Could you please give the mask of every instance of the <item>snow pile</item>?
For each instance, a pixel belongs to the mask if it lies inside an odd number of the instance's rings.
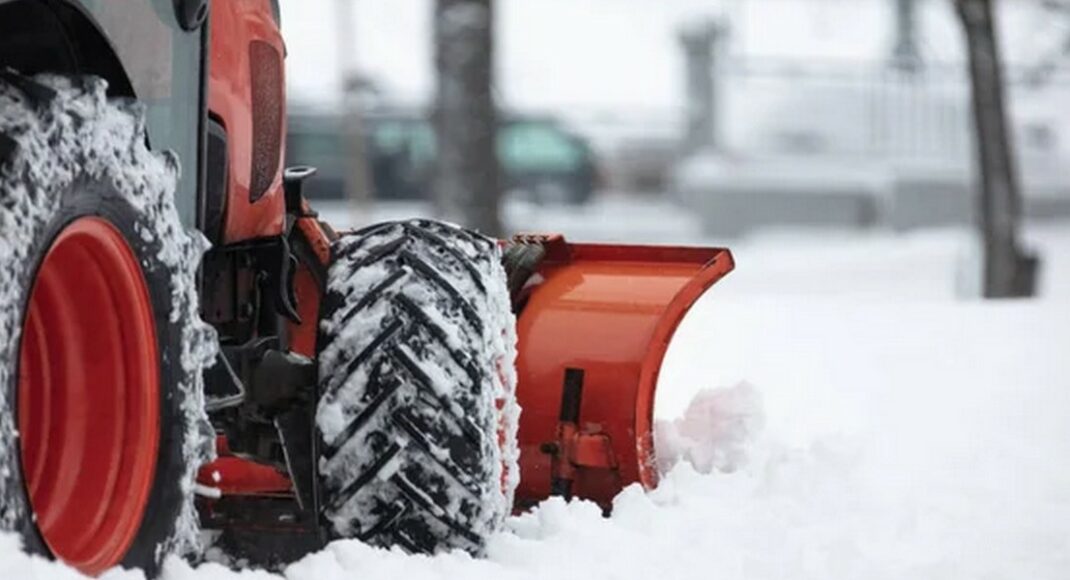
[[[46,579],[53,580],[81,580],[85,577],[61,564],[47,560],[41,557],[28,555],[21,551],[21,541],[16,535],[9,533],[0,533],[0,577],[13,579],[28,580]],[[104,577],[114,580],[139,577],[144,577],[139,573],[117,573],[113,572]]]
[[[756,438],[764,424],[760,393],[748,383],[741,383],[732,388],[704,389],[695,395],[682,417],[672,421],[659,419],[655,424],[655,436],[659,467],[665,473],[682,460],[688,463],[701,473],[709,474],[714,471],[731,472],[741,467],[746,459],[749,444]]]

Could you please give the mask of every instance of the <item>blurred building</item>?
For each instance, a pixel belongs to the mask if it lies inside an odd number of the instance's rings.
[[[674,191],[684,203],[703,212],[711,234],[736,235],[765,226],[821,225],[851,227],[886,226],[901,229],[972,222],[974,207],[974,158],[966,78],[957,68],[935,67],[911,74],[865,64],[840,67],[840,71],[810,69],[797,73],[741,69],[722,75],[728,91],[737,96],[737,114],[753,121],[746,131],[718,150],[697,152],[679,164],[674,174]],[[1070,127],[1063,121],[1060,103],[1070,98],[1063,86],[1037,88],[1018,82],[1011,90],[1015,142],[1028,218],[1070,217],[1070,158],[1066,148]]]
[[[911,57],[911,66],[903,66],[902,44],[894,42],[888,54],[809,57],[759,56],[736,52],[728,55],[713,74],[721,101],[717,113],[724,122],[723,140],[682,160],[673,172],[673,189],[680,200],[703,214],[709,234],[732,236],[767,227],[888,227],[901,229],[972,222],[974,209],[974,157],[968,83],[960,52],[948,43],[961,36],[953,19],[945,18],[926,23],[925,29],[953,60],[938,61],[921,52]],[[1070,73],[1061,62],[1062,55],[1042,51],[1030,62],[1010,63],[1008,79],[1015,141],[1028,218],[1070,218],[1070,115],[1063,104],[1070,101]],[[883,24],[889,19],[859,18]],[[918,2],[931,11],[933,3]],[[1023,55],[1019,46],[1009,54]],[[868,3],[874,11],[881,5]]]

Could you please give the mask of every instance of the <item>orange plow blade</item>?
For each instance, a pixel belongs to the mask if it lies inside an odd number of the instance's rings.
[[[728,249],[587,244],[569,244],[559,236],[518,239],[542,244],[546,253],[528,287],[528,293],[518,315],[518,398],[523,411],[519,431],[521,480],[517,493],[517,508],[527,507],[552,495],[590,499],[608,508],[613,497],[625,486],[638,481],[649,490],[658,484],[652,432],[655,388],[662,362],[672,336],[688,310],[704,292],[734,268],[733,259]]]

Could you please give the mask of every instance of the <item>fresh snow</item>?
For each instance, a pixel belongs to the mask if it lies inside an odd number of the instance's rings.
[[[607,578],[830,579],[1065,578],[1070,561],[1070,315],[1070,224],[1028,229],[1030,243],[1045,255],[1041,300],[988,303],[957,297],[972,245],[962,232],[937,231],[901,236],[767,234],[734,247],[739,267],[700,301],[679,330],[668,353],[658,389],[658,448],[685,460],[667,473],[658,489],[648,494],[633,486],[618,496],[610,519],[591,503],[553,500],[509,521],[509,529],[492,539],[486,560],[459,552],[429,557],[371,548],[355,541],[340,541],[274,575],[261,571],[231,571],[213,563],[196,568],[176,559],[166,566],[165,580],[406,578],[410,579]],[[0,538],[0,578],[54,579],[78,577],[59,565],[19,553],[12,537]],[[688,218],[664,206],[624,220],[647,239],[669,228],[672,241],[691,229]],[[562,222],[573,236],[609,237],[612,232],[544,211],[538,223]],[[140,572],[115,572],[107,578],[136,579]]]

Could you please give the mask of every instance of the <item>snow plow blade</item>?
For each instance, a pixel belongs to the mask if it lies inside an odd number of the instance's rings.
[[[517,508],[525,508],[553,495],[590,499],[608,508],[614,496],[626,486],[638,482],[650,490],[658,483],[652,431],[655,388],[662,361],[676,328],[695,301],[735,266],[728,249],[589,244],[569,244],[560,236],[519,236],[516,243],[539,245],[546,251],[521,297],[518,314],[518,397],[522,410],[519,432],[521,481],[517,490]]]

